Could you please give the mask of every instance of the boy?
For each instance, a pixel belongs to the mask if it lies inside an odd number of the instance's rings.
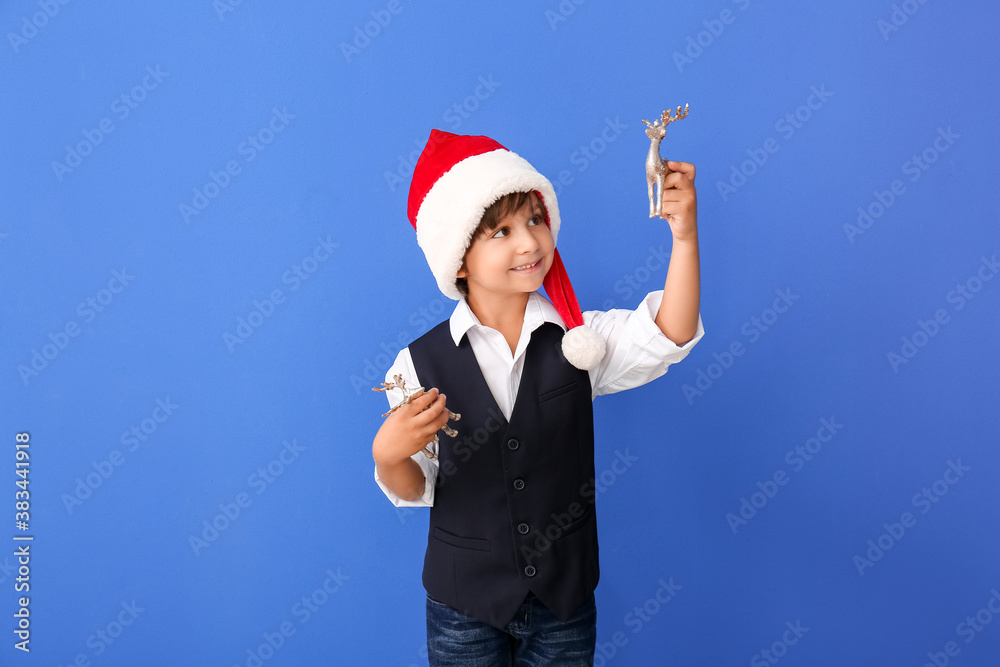
[[[699,313],[699,277],[694,166],[670,161],[660,215],[670,223],[673,245],[664,291],[648,295],[636,311],[580,312],[555,245],[561,219],[552,185],[527,162],[487,137],[459,136],[435,130],[415,167],[407,211],[438,286],[446,296],[460,301],[451,317],[401,350],[386,379],[400,373],[410,386],[430,389],[386,418],[373,441],[376,481],[395,505],[432,507],[423,579],[427,594],[428,649],[430,665],[591,665],[596,641],[596,613],[593,593],[599,577],[594,491],[593,397],[642,385],[666,372],[667,366],[681,360],[703,334]],[[422,451],[448,421],[449,409],[460,414],[454,439],[442,433],[432,462]],[[397,404],[402,395],[390,391],[389,404]],[[551,303],[536,292],[543,284]]]

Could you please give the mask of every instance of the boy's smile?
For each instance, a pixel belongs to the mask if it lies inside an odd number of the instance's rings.
[[[532,272],[540,268],[541,260],[537,260],[531,263],[523,265],[519,267],[514,267],[513,271],[521,272],[523,273]]]
[[[535,196],[517,211],[502,218],[495,229],[486,231],[473,240],[457,277],[467,279],[470,303],[514,294],[523,295],[539,289],[553,261],[554,242],[549,227],[546,223],[544,210]]]

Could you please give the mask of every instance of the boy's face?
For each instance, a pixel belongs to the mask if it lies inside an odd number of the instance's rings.
[[[466,255],[465,260],[456,277],[467,279],[469,298],[475,300],[518,293],[529,293],[540,288],[553,260],[554,243],[551,232],[545,221],[545,213],[536,196],[532,196],[522,208],[502,218],[498,226],[474,239]]]

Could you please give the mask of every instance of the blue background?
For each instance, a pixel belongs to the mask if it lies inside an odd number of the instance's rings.
[[[823,665],[924,665],[994,665],[1000,655],[1000,620],[988,607],[1000,582],[998,326],[997,231],[999,7],[994,2],[907,2],[516,3],[217,3],[117,4],[19,0],[0,7],[4,93],[0,101],[0,270],[4,296],[0,313],[0,513],[9,546],[0,549],[1,664],[8,665],[425,665],[421,569],[427,512],[393,508],[372,480],[371,442],[386,401],[372,392],[399,346],[450,314],[452,304],[438,293],[405,215],[411,161],[432,128],[493,136],[557,181],[563,220],[560,249],[584,308],[634,307],[646,292],[662,286],[671,237],[664,221],[647,219],[643,163],[649,144],[639,120],[690,102],[690,116],[669,128],[662,155],[697,164],[705,337],[685,361],[651,385],[596,401],[602,568],[597,665],[758,665]],[[14,650],[15,535],[31,534],[31,654]],[[14,529],[15,433],[30,431],[30,531]],[[807,460],[785,456],[819,434],[829,440]],[[620,473],[611,464],[625,450],[638,461]],[[661,580],[676,587],[668,603],[656,599]],[[831,439],[820,420],[840,425]]]

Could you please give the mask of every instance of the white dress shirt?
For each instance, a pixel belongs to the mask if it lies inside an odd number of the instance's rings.
[[[654,321],[662,298],[662,290],[648,294],[636,310],[587,311],[583,313],[584,324],[602,335],[607,345],[606,355],[597,367],[589,371],[593,397],[614,393],[643,385],[665,374],[669,366],[684,359],[704,334],[700,314],[695,337],[680,347],[665,336]],[[549,321],[565,329],[565,324],[552,304],[537,292],[532,292],[527,302],[521,334],[513,355],[504,336],[498,331],[481,324],[464,299],[458,303],[449,321],[451,336],[457,346],[466,333],[487,384],[505,418],[509,420],[516,400],[526,351],[532,331]],[[412,457],[419,464],[425,475],[425,489],[422,497],[414,501],[402,500],[386,487],[375,472],[375,479],[388,498],[398,507],[433,506],[438,464],[419,452]],[[422,386],[413,366],[410,352],[407,348],[400,351],[386,375],[387,383],[398,373],[411,388]],[[403,400],[400,390],[386,391],[390,407]],[[461,421],[452,426],[460,431]]]

